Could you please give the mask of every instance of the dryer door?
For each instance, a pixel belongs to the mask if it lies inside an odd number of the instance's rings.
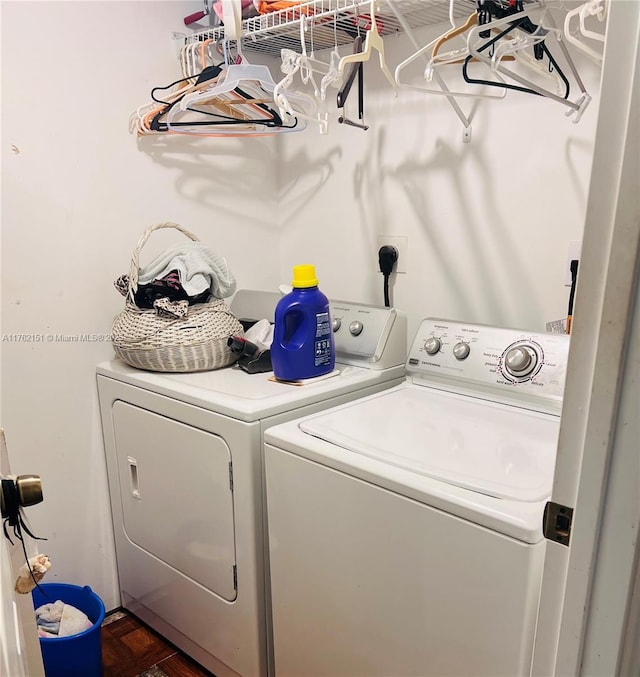
[[[125,533],[132,542],[206,588],[232,602],[236,597],[236,588],[234,580],[235,546],[233,499],[230,476],[231,454],[223,438],[121,401],[116,401],[112,410]]]

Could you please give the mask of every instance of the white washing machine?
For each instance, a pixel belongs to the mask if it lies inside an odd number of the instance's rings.
[[[403,380],[406,354],[406,318],[391,309],[341,302],[331,302],[339,374],[299,386],[274,382],[271,373],[248,374],[236,367],[191,374],[159,374],[132,369],[118,360],[97,366],[98,388],[108,474],[122,604],[218,676],[260,677],[269,674],[269,630],[266,621],[262,445],[263,430],[272,425],[396,385]],[[279,295],[261,292],[239,291],[231,306],[239,318],[272,318]]]
[[[275,669],[277,677],[487,677],[529,675],[545,548],[542,532],[543,509],[551,493],[569,336],[523,332],[431,319],[423,320],[408,356],[406,382],[386,391],[272,428],[265,433],[265,466]]]

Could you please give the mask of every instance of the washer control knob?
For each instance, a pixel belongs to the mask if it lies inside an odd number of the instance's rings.
[[[333,318],[332,321],[332,328],[333,332],[337,332],[340,329],[341,325],[341,319],[339,318]]]
[[[434,355],[439,352],[441,346],[441,342],[439,338],[431,337],[425,341],[424,347],[426,352],[430,355]]]
[[[538,360],[537,355],[533,349],[526,345],[520,345],[508,350],[504,358],[504,362],[507,372],[514,376],[519,377],[527,376],[535,369]]]
[[[350,333],[354,336],[359,336],[362,332],[364,327],[362,322],[355,320],[350,323],[349,328]]]
[[[465,360],[469,356],[470,352],[470,344],[463,342],[459,342],[454,345],[453,350],[454,357],[458,360]]]

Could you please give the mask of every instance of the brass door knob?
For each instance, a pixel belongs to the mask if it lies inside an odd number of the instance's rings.
[[[40,476],[36,475],[21,475],[9,480],[3,480],[2,485],[2,492],[0,492],[0,504],[1,512],[3,517],[7,517],[7,512],[15,510],[16,501],[20,507],[28,507],[39,503],[43,501],[43,494]],[[12,482],[13,486],[9,483],[8,490],[5,486],[5,482]],[[5,491],[10,492],[5,497]]]
[[[16,481],[21,507],[27,507],[43,502],[43,496],[41,480],[39,475],[22,475],[17,477]]]

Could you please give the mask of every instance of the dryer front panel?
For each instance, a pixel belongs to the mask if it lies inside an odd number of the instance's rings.
[[[133,543],[193,580],[229,601],[236,599],[235,568],[235,542],[231,463],[231,452],[224,440],[216,435],[121,401],[115,401],[112,408],[117,462],[125,533]]]

